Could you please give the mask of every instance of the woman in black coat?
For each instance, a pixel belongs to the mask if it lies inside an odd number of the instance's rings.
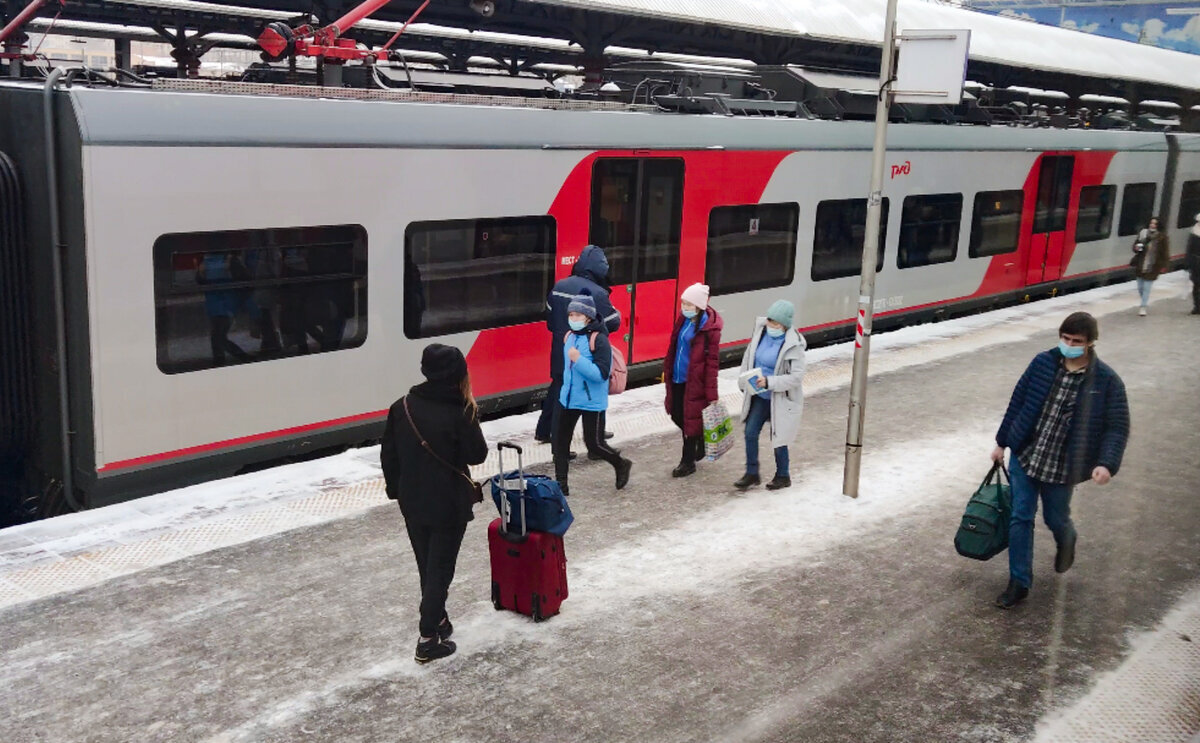
[[[465,358],[457,348],[433,343],[424,349],[421,370],[428,381],[415,386],[390,408],[381,447],[381,459],[388,497],[398,501],[416,559],[422,592],[418,642],[415,659],[420,664],[453,654],[456,645],[448,640],[453,630],[446,611],[446,600],[467,523],[473,519],[472,508],[477,496],[467,466],[485,461],[487,450],[471,389]]]

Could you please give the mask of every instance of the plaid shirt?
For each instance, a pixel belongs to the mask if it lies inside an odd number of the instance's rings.
[[[1027,475],[1033,479],[1052,484],[1062,484],[1068,481],[1067,462],[1067,436],[1086,367],[1070,373],[1060,364],[1054,384],[1041,412],[1035,428],[1034,440],[1018,454],[1018,458]]]

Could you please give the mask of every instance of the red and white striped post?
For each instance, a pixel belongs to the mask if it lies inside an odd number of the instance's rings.
[[[854,359],[851,383],[843,489],[844,496],[857,497],[858,493],[865,412],[869,349],[873,314],[873,300],[879,240],[886,147],[886,130],[893,93],[891,89],[895,54],[895,24],[897,0],[888,0],[886,13],[880,75],[880,84],[877,102],[871,178],[863,249]]]

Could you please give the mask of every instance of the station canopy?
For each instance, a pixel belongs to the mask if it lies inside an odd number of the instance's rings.
[[[817,70],[878,74],[886,0],[515,0],[495,0],[493,13],[480,14],[481,0],[432,0],[396,46],[405,50],[438,52],[464,70],[466,60],[483,53],[504,60],[513,72],[551,63],[595,70],[612,61],[650,53],[665,59],[670,54],[724,59],[747,65],[798,65]],[[969,28],[972,32],[968,77],[998,88],[1016,85],[1049,90],[1179,101],[1186,109],[1200,100],[1200,60],[1194,55],[959,8],[934,1],[899,0],[897,29]],[[269,20],[285,20],[297,26],[313,12],[319,24],[329,23],[356,4],[355,0],[206,0],[71,0],[64,5],[61,19],[152,28],[167,40],[186,27],[191,38],[231,33],[253,38]],[[392,0],[344,35],[371,45],[380,45],[422,5],[423,0]],[[0,0],[13,14],[23,0]]]

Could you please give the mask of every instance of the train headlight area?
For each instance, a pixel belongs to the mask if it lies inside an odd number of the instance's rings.
[[[482,406],[490,414],[534,405],[546,392],[550,349],[544,314],[546,296],[588,243],[606,251],[612,302],[623,318],[612,339],[626,354],[634,381],[660,375],[680,287],[704,281],[727,323],[723,361],[736,360],[754,318],[777,297],[791,299],[810,345],[851,337],[867,208],[863,192],[870,151],[870,46],[845,27],[824,41],[780,36],[777,54],[755,56],[747,45],[782,31],[738,29],[723,48],[696,39],[651,57],[603,32],[581,49],[534,23],[519,34],[513,17],[536,3],[498,2],[490,18],[460,3],[430,3],[384,55],[382,47],[422,4],[397,2],[335,35],[328,20],[191,0],[134,0],[99,5],[66,3],[60,23],[88,23],[172,21],[193,53],[234,40],[216,33],[275,23],[327,31],[322,43],[355,38],[355,49],[380,51],[375,65],[299,57],[244,70],[238,80],[164,77],[78,67],[45,69],[12,34],[7,79],[0,84],[0,208],[6,216],[0,243],[6,324],[0,327],[6,425],[0,432],[0,517],[7,524],[110,503],[375,440],[396,392],[417,381],[413,359],[429,341],[454,343],[468,355]],[[970,62],[973,98],[958,108],[895,108],[883,203],[876,328],[885,330],[1128,279],[1132,238],[1156,215],[1169,234],[1176,263],[1200,204],[1200,136],[1187,133],[1193,65],[1152,66],[1187,56],[1126,44],[1124,62],[1138,90],[1118,90],[1077,68],[1042,73],[1011,55]],[[610,22],[605,13],[546,2],[585,26]],[[1137,122],[1151,95],[1158,104],[1154,122]],[[341,84],[304,85],[337,69]],[[656,16],[643,24],[651,36],[668,20]]]
[[[809,350],[802,427],[791,451],[791,489],[735,491],[745,461],[739,423],[735,448],[686,478],[669,477],[680,453],[680,438],[662,405],[662,388],[642,388],[614,397],[609,416],[616,446],[635,461],[629,486],[616,492],[610,466],[581,457],[571,467],[571,505],[576,519],[566,537],[570,594],[559,615],[540,623],[492,608],[485,531],[495,512],[489,499],[468,525],[448,603],[458,653],[424,669],[411,660],[420,592],[400,513],[383,494],[375,448],[194,487],[0,531],[0,667],[17,712],[0,718],[0,739],[27,740],[30,719],[45,740],[420,740],[432,735],[465,742],[507,738],[522,729],[532,740],[781,740],[913,741],[971,739],[1088,742],[1100,739],[1188,741],[1200,727],[1192,701],[1200,690],[1196,549],[1200,499],[1195,499],[1200,319],[1190,315],[1190,282],[1175,272],[1156,281],[1147,317],[1137,316],[1137,289],[1129,282],[877,336],[861,496],[853,501],[840,495],[845,406],[853,343]],[[1126,380],[1134,428],[1120,471],[1109,485],[1081,484],[1071,504],[1078,540],[1074,566],[1057,575],[1052,535],[1037,523],[1031,596],[1012,612],[991,605],[1009,577],[1004,555],[983,563],[958,557],[952,543],[965,504],[991,464],[988,454],[1015,381],[1035,354],[1054,346],[1062,317],[1081,309],[1099,318],[1098,354]],[[539,474],[549,469],[529,416],[485,423],[487,439],[520,441]],[[736,396],[736,370],[721,377],[719,393]],[[515,689],[534,692],[539,703],[511,704]],[[473,474],[494,475],[494,459]]]

